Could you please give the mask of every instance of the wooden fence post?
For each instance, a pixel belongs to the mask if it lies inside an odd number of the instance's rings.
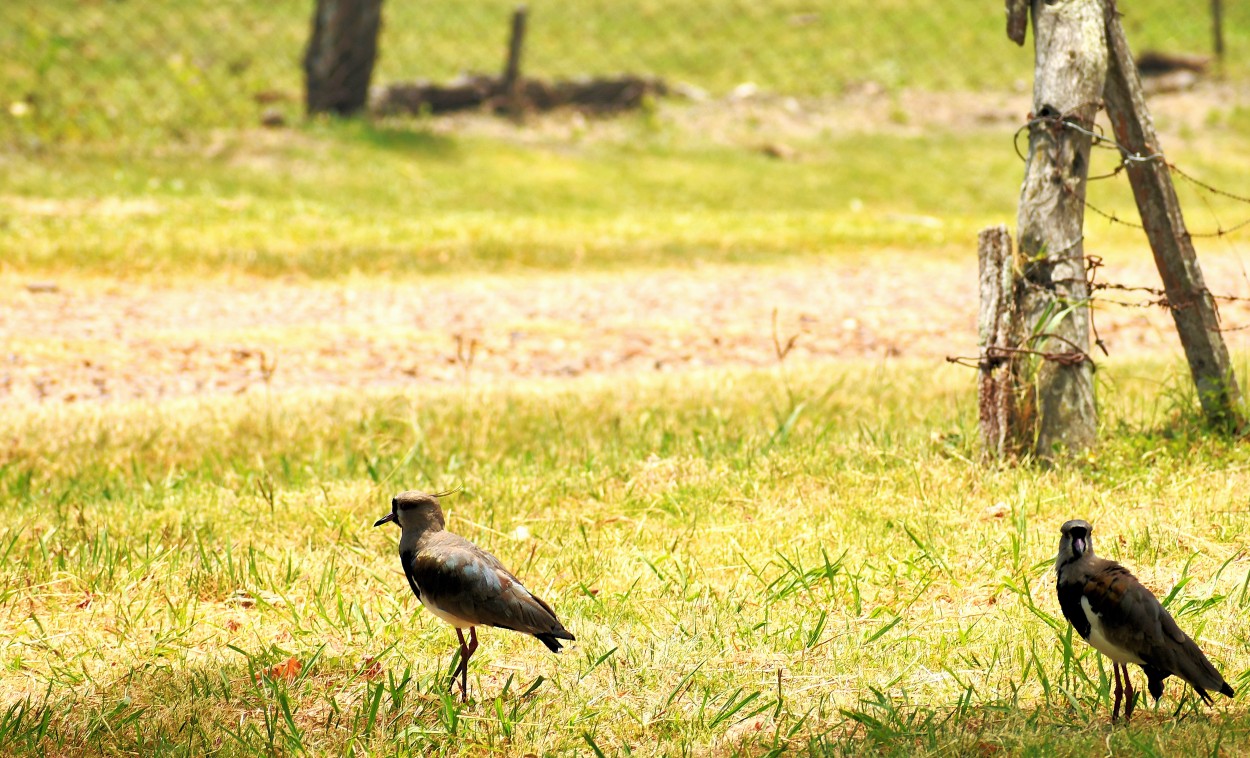
[[[1006,0],[1007,28],[1007,36],[1018,45],[1023,46],[1026,36],[1030,0]]]
[[[528,11],[527,6],[521,4],[513,12],[507,57],[501,84],[507,109],[514,117],[520,115],[524,106],[522,94],[521,63]]]
[[[1083,235],[1084,201],[1092,137],[1061,122],[1092,129],[1106,79],[1107,61],[1103,0],[1033,0],[1031,7],[1035,46],[1035,76],[1033,114],[1029,129],[1029,151],[1018,211],[1018,243],[1022,262],[1024,331],[1022,347],[1036,352],[1037,422],[1033,452],[1040,458],[1050,458],[1057,449],[1079,450],[1095,443],[1097,427],[1092,362],[1089,358],[1089,295],[1084,262]]]
[[[1105,92],[1106,105],[1117,142],[1140,160],[1126,159],[1127,171],[1141,219],[1163,282],[1167,301],[1189,364],[1202,409],[1210,422],[1240,427],[1245,424],[1240,391],[1220,328],[1217,307],[1206,285],[1146,103],[1141,82],[1113,0],[1108,0],[1105,19],[1106,36],[1111,54]]]
[[[382,0],[317,0],[313,18],[313,30],[304,58],[306,82],[306,109],[309,114],[327,112],[348,115],[362,109],[367,102],[369,85],[377,53],[377,43],[381,22]]]
[[[1211,0],[1211,9],[1213,40],[1213,51],[1218,63],[1222,64],[1224,60],[1225,47],[1224,42],[1222,0]]]
[[[978,314],[979,355],[978,360],[978,409],[984,455],[988,459],[1004,459],[1025,451],[1031,438],[1025,413],[1020,412],[1021,401],[1028,403],[1030,390],[1021,386],[1015,349],[1020,345],[1019,290],[1011,237],[1006,225],[983,229],[978,236],[978,252],[980,304]]]

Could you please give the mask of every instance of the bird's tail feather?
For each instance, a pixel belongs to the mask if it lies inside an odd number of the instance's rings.
[[[555,632],[551,632],[532,635],[553,652],[558,653],[562,650],[562,640],[575,641],[573,635],[562,629]]]
[[[1213,701],[1205,691],[1210,690],[1232,697],[1233,690],[1192,640],[1187,638],[1182,655],[1178,656],[1176,673],[1191,684],[1208,705]]]

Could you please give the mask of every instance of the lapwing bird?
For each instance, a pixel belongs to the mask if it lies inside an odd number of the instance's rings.
[[[467,666],[478,645],[475,627],[492,626],[532,635],[554,652],[559,652],[563,641],[575,641],[574,636],[565,629],[548,604],[528,591],[522,584],[496,557],[463,538],[445,530],[445,519],[437,498],[451,493],[430,494],[409,490],[393,497],[390,513],[377,521],[374,527],[393,522],[400,526],[399,554],[410,588],[424,607],[437,617],[455,628],[460,644],[460,661],[450,680],[453,688],[459,675],[463,699],[467,700]],[[469,631],[469,642],[465,640],[464,629]]]
[[[1157,703],[1163,692],[1163,681],[1173,674],[1189,683],[1206,704],[1212,705],[1210,690],[1233,698],[1234,691],[1153,594],[1119,563],[1097,557],[1093,549],[1091,524],[1083,520],[1072,520],[1063,524],[1056,563],[1058,597],[1064,616],[1089,644],[1112,660],[1115,686],[1112,722],[1118,719],[1122,696],[1126,695],[1125,720],[1131,718],[1135,698],[1127,667],[1130,663],[1140,665],[1147,678],[1149,691]]]

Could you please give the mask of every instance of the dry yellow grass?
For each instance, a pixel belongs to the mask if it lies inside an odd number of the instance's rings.
[[[1099,551],[1127,562],[1161,596],[1176,588],[1171,609],[1240,690],[1250,682],[1244,511],[1247,453],[1195,427],[1184,398],[1151,380],[1159,364],[1113,367],[1102,392],[1108,429],[1101,449],[1063,471],[975,465],[970,377],[961,370],[894,363],[792,365],[785,385],[777,372],[722,370],[627,380],[588,379],[490,390],[288,395],[4,411],[0,487],[9,506],[0,538],[0,685],[10,709],[0,720],[0,745],[5,753],[315,754],[632,752],[654,754],[792,751],[895,754],[1010,751],[1081,755],[1106,748],[1163,753],[1233,750],[1249,725],[1236,701],[1209,711],[1188,700],[1181,720],[1170,718],[1182,688],[1172,681],[1163,710],[1144,710],[1129,730],[1106,726],[1109,669],[1061,623],[1048,565],[1062,520],[1078,515],[1094,521]],[[469,673],[473,700],[464,705],[445,693],[454,635],[418,607],[400,575],[392,532],[370,528],[394,491],[463,484],[448,506],[452,528],[496,552],[557,609],[579,642],[558,658],[517,635],[488,629]],[[299,674],[266,674],[294,658]]]

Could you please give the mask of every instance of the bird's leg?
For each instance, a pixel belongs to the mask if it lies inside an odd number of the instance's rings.
[[[456,678],[463,672],[467,672],[467,667],[468,659],[470,654],[461,629],[456,627],[456,631],[460,644],[459,654],[460,658],[457,668],[453,671],[449,685],[449,690],[454,689],[456,682]],[[464,694],[463,684],[462,686],[462,694]]]
[[[1130,719],[1135,705],[1135,693],[1131,684],[1131,680],[1127,664],[1122,665],[1124,683],[1126,692],[1125,697],[1125,718],[1127,722]]]
[[[1114,702],[1112,716],[1111,720],[1113,723],[1118,720],[1123,691],[1120,676],[1120,671],[1119,664],[1113,662],[1114,686]]]
[[[476,636],[475,627],[470,627],[470,640],[467,646],[462,647],[462,662],[461,675],[462,697],[467,703],[467,670],[468,662],[478,647],[478,642]],[[461,639],[463,645],[463,636]]]

